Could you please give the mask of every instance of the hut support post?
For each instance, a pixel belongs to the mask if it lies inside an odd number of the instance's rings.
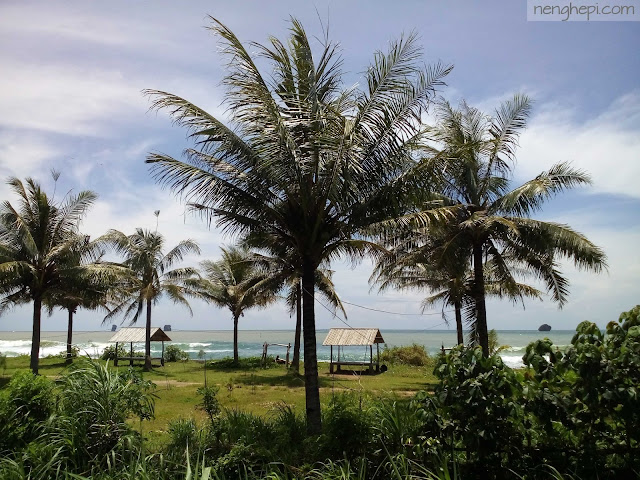
[[[379,374],[380,370],[380,356],[379,347],[379,343],[376,343],[377,355],[376,368],[376,370]]]
[[[116,342],[115,345],[115,351],[114,366],[117,367],[118,365],[118,342]]]
[[[332,375],[333,371],[333,345],[331,345],[330,348],[330,372]]]
[[[291,346],[290,342],[287,346],[286,359],[286,366],[287,368],[289,367],[290,351]]]
[[[161,362],[161,366],[164,366],[164,339],[162,342],[162,347]]]
[[[130,366],[133,366],[133,342],[131,342],[130,345]]]
[[[370,357],[369,372],[370,374],[373,373],[373,364],[372,349],[372,345],[369,345],[370,349]]]

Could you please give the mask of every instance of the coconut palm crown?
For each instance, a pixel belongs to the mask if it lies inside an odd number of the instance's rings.
[[[291,19],[290,36],[285,42],[273,37],[268,45],[250,44],[259,57],[270,65],[271,76],[263,76],[249,52],[229,29],[213,18],[212,29],[221,40],[223,54],[229,59],[223,83],[227,90],[228,124],[184,99],[166,92],[149,90],[153,108],[168,110],[177,124],[188,129],[196,141],[196,148],[187,149],[185,162],[160,153],[149,154],[147,160],[157,181],[184,196],[209,220],[215,220],[224,231],[240,236],[252,247],[277,255],[284,251],[299,259],[302,276],[304,357],[307,424],[309,434],[321,432],[321,420],[316,351],[314,288],[315,271],[322,262],[344,256],[356,259],[379,250],[375,244],[367,240],[369,227],[396,214],[415,201],[422,178],[416,171],[414,153],[425,133],[420,120],[450,67],[441,65],[426,67],[420,61],[421,53],[413,33],[390,43],[388,54],[378,52],[366,72],[363,87],[345,88],[342,82],[341,61],[336,46],[325,37],[316,51],[302,26],[296,19]]]
[[[253,254],[247,250],[234,246],[225,248],[221,246],[222,258],[218,261],[201,261],[202,278],[192,280],[190,283],[193,289],[197,291],[200,298],[219,306],[228,308],[232,315],[234,327],[234,362],[238,363],[238,323],[239,319],[247,309],[265,307],[276,300],[275,292],[262,284],[268,277],[265,272],[255,261]]]
[[[45,296],[63,292],[65,285],[85,273],[85,267],[79,264],[77,247],[82,241],[78,231],[79,224],[89,208],[97,197],[92,191],[85,191],[69,196],[60,204],[54,204],[36,181],[28,177],[24,182],[14,177],[7,182],[19,199],[16,208],[7,200],[0,205],[0,312],[14,305],[33,302],[32,341],[30,368],[34,374],[38,374],[41,324],[41,310]]]
[[[562,306],[567,302],[568,281],[559,269],[561,259],[571,260],[577,268],[599,272],[606,268],[606,257],[603,251],[578,232],[563,224],[532,219],[531,215],[540,210],[545,200],[569,188],[590,184],[590,176],[566,163],[559,163],[515,189],[510,189],[516,150],[520,133],[526,126],[531,107],[529,97],[517,95],[501,104],[492,117],[463,103],[458,110],[443,101],[437,111],[438,124],[430,133],[434,145],[422,164],[439,182],[441,194],[434,198],[420,218],[432,228],[447,228],[451,237],[439,252],[440,256],[459,255],[471,259],[473,275],[473,293],[478,341],[485,355],[489,355],[485,296],[487,292],[485,267],[491,264],[491,275],[498,285],[514,285],[518,275],[540,281],[555,302]]]
[[[180,242],[168,252],[164,253],[164,238],[161,234],[138,228],[134,234],[128,235],[116,230],[111,230],[99,240],[123,257],[122,265],[128,270],[119,280],[118,296],[112,299],[113,308],[104,318],[104,323],[122,314],[124,320],[129,319],[131,324],[136,323],[146,307],[145,364],[145,369],[151,369],[150,335],[151,328],[152,307],[165,295],[175,303],[185,306],[192,313],[187,297],[197,295],[188,285],[188,280],[199,274],[194,267],[171,268],[189,254],[200,254],[200,249],[196,242],[187,239]]]

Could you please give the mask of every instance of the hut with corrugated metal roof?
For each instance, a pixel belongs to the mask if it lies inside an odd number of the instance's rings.
[[[133,348],[133,343],[145,343],[146,339],[146,327],[124,327],[112,336],[109,342],[115,342],[115,350],[116,354],[114,360],[114,366],[118,366],[119,360],[129,361],[130,366],[133,366],[134,361],[144,361],[144,357],[134,357]],[[159,360],[161,365],[164,366],[164,341],[172,341],[165,332],[159,327],[151,327],[150,338],[151,342],[162,342],[162,352],[161,357],[152,358],[152,360]],[[118,343],[130,343],[130,355],[125,357],[118,357]]]
[[[375,328],[331,328],[323,342],[323,346],[330,346],[331,350],[330,373],[333,373],[335,368],[336,372],[340,372],[342,366],[359,366],[368,367],[369,373],[373,373],[375,364],[375,371],[380,373],[379,348],[379,344],[385,343],[379,329]],[[369,361],[348,361],[341,357],[342,349],[347,346],[369,346]],[[376,344],[376,362],[373,361],[373,345]],[[337,359],[334,359],[334,347],[337,347]]]

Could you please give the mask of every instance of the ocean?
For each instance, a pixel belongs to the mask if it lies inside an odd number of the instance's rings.
[[[191,358],[198,358],[198,354],[202,349],[206,359],[218,359],[233,356],[233,331],[191,331],[175,330],[167,333],[173,341],[164,345],[174,345],[189,353]],[[500,353],[504,362],[511,367],[521,367],[526,346],[533,341],[547,337],[560,349],[569,345],[575,331],[555,331],[545,332],[517,330],[497,331],[499,344],[510,346]],[[437,354],[441,347],[453,347],[456,343],[456,330],[380,330],[388,347],[410,345],[414,343],[423,345],[430,354]],[[239,335],[239,353],[240,357],[261,356],[264,342],[272,344],[278,343],[283,344],[294,343],[294,331],[282,330],[273,331],[240,330]],[[108,331],[74,331],[73,341],[82,354],[98,358],[106,346],[110,345],[109,340],[114,333]],[[31,332],[0,332],[0,352],[9,357],[30,354],[31,344]],[[40,356],[57,355],[66,350],[66,332],[42,332]],[[363,360],[368,353],[368,347],[345,347],[340,357],[346,360]],[[330,349],[321,345],[329,330],[319,330],[317,333],[318,361],[330,361]],[[269,355],[285,357],[286,347],[270,346]],[[152,343],[152,356],[159,356],[161,347],[160,343]],[[144,350],[144,344],[133,345],[135,350]]]

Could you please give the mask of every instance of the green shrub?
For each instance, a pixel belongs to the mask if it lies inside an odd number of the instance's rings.
[[[199,429],[194,419],[180,419],[171,420],[168,425],[168,432],[170,439],[166,447],[167,456],[175,461],[181,461],[186,462],[186,453],[188,450],[191,454],[199,452]]]
[[[323,451],[327,458],[355,458],[360,455],[366,454],[372,441],[374,424],[377,420],[373,418],[369,409],[362,407],[362,400],[353,395],[343,394],[333,397],[328,408],[324,410],[323,427],[324,446]]]
[[[109,360],[113,361],[116,357],[116,352],[115,345],[111,345],[106,347],[105,347],[101,356],[101,360]],[[131,356],[131,350],[125,347],[125,345],[119,342],[117,352],[119,357],[127,357]],[[133,355],[135,357],[143,357],[145,353],[138,351],[134,350]]]
[[[269,368],[275,365],[274,357],[268,356],[264,366],[261,357],[249,357],[239,358],[237,363],[230,357],[212,361],[206,367],[216,370],[227,370],[248,369]]]
[[[73,471],[82,470],[90,466],[104,466],[109,457],[111,462],[124,459],[117,456],[118,452],[128,451],[122,448],[125,443],[137,444],[137,435],[126,421],[131,416],[135,416],[142,420],[152,418],[154,413],[154,405],[153,384],[149,381],[144,381],[138,373],[131,369],[121,372],[109,369],[107,365],[84,359],[60,378],[61,395],[58,415],[46,434],[48,440],[64,452],[66,466],[73,466]]]
[[[50,416],[54,411],[55,405],[54,386],[52,382],[43,376],[37,376],[30,372],[19,372],[13,375],[8,385],[0,394],[0,450],[18,450],[33,440],[39,435],[40,427]]]
[[[189,354],[175,345],[170,345],[165,349],[164,354],[164,358],[166,362],[172,362],[185,361],[189,360]]]
[[[457,346],[448,355],[440,355],[434,373],[440,381],[432,395],[423,396],[422,411],[418,414],[426,421],[423,434],[425,438],[435,434],[439,444],[446,445],[445,452],[459,446],[466,450],[469,478],[474,478],[471,473],[481,471],[488,478],[494,478],[511,465],[511,460],[520,457],[524,440],[522,402],[522,384],[515,372],[504,364],[499,356],[482,357],[482,349]]]
[[[219,388],[216,386],[205,386],[197,389],[197,394],[202,396],[203,399],[201,404],[198,405],[198,407],[205,411],[209,418],[211,423],[213,423],[215,418],[217,417],[220,412],[220,404],[219,400],[217,396],[219,392]]]
[[[390,364],[398,364],[416,366],[422,366],[429,365],[431,362],[429,355],[423,345],[414,344],[407,346],[398,346],[389,348],[386,345],[380,356],[381,361]]]

